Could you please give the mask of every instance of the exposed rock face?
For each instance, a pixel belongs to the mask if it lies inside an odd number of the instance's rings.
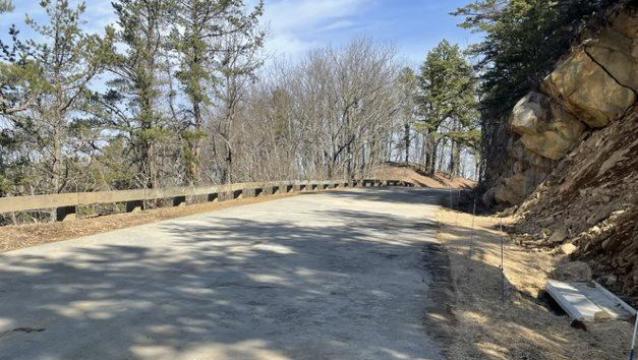
[[[596,278],[618,293],[629,296],[638,301],[638,10],[625,9],[609,17],[608,26],[584,35],[581,44],[572,51],[543,82],[538,91],[530,93],[515,106],[509,120],[509,129],[514,135],[509,141],[506,151],[509,157],[496,185],[486,195],[485,199],[508,205],[520,205],[516,214],[518,218],[517,230],[543,242],[547,246],[559,248],[574,260],[586,261],[590,265]]]
[[[566,109],[592,128],[600,128],[621,117],[625,112],[635,101],[636,97],[633,91],[621,85],[603,68],[589,57],[586,49],[581,49],[563,63],[551,74],[547,77],[543,84],[542,89],[555,99],[561,102]]]
[[[638,78],[638,16],[629,12],[623,12],[611,19],[611,26],[603,29],[598,34],[590,34],[579,49],[558,66],[543,82],[542,89],[553,98],[561,102],[566,109],[592,128],[601,128],[620,118],[637,100]]]
[[[488,202],[493,201],[506,205],[519,205],[551,172],[554,166],[580,144],[585,133],[606,127],[626,116],[638,99],[638,14],[627,9],[612,16],[608,26],[593,33],[584,33],[582,44],[557,65],[556,69],[543,80],[539,91],[530,93],[515,106],[509,120],[510,131],[518,135],[510,143],[507,150],[512,162],[511,168],[501,172],[501,180],[491,181],[496,185],[483,199]]]
[[[508,154],[509,162],[508,176],[504,176],[496,182],[496,185],[485,194],[482,201],[487,204],[495,202],[502,204],[513,205],[519,204],[530,194],[535,190],[536,185],[543,181],[551,172],[556,162],[536,154],[527,150],[520,139],[510,142],[504,151]]]
[[[586,126],[561,107],[542,94],[532,92],[520,101],[514,108],[511,121],[512,130],[522,136],[521,141],[525,148],[538,155],[553,160],[561,160],[579,141]]]

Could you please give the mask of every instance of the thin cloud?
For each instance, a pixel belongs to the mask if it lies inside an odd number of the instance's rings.
[[[352,18],[360,12],[363,7],[370,4],[372,0],[275,0],[266,2],[264,20],[269,36],[266,40],[266,50],[273,53],[281,53],[293,56],[297,55],[317,46],[320,42],[316,39],[316,35],[321,32],[331,31],[348,28],[356,25]]]

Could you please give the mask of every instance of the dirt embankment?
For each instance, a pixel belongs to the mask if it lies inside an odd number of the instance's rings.
[[[377,166],[372,171],[372,177],[383,180],[401,180],[413,183],[417,186],[438,189],[446,189],[450,188],[457,189],[467,189],[474,188],[477,184],[475,181],[459,177],[452,178],[447,174],[439,172],[432,175],[417,167],[412,165],[405,165],[392,163]]]
[[[635,112],[624,119],[594,133],[570,154],[519,209],[517,232],[527,234],[528,242],[550,247],[572,244],[577,247],[571,258],[586,261],[591,265],[598,280],[615,291],[629,297],[634,303],[638,302],[638,159],[638,113]]]
[[[488,158],[488,176],[494,172],[489,169],[500,169],[500,175],[483,197],[484,203],[516,208],[516,231],[529,245],[553,248],[567,246],[573,249],[571,259],[589,262],[597,280],[632,302],[638,303],[638,156],[638,32],[638,8],[635,2],[619,1],[599,16],[607,20],[586,26],[575,41],[573,47],[539,86],[519,101],[506,120],[510,139],[506,149],[501,149],[508,166],[502,168],[503,159]]]
[[[587,331],[571,327],[569,318],[563,314],[556,313],[541,296],[547,279],[560,263],[566,261],[566,255],[554,250],[519,245],[500,229],[502,220],[494,217],[478,217],[473,220],[471,215],[443,209],[439,215],[440,228],[439,238],[449,258],[449,269],[453,291],[449,298],[452,320],[439,314],[431,314],[427,320],[429,328],[447,334],[448,358],[458,360],[466,359],[515,360],[614,360],[627,358],[632,330],[631,324],[624,322],[611,322],[589,325]],[[504,297],[502,297],[501,246],[502,240],[504,245]],[[512,218],[504,222],[506,227],[511,226]]]

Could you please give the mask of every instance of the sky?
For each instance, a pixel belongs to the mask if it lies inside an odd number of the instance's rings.
[[[480,40],[480,36],[456,27],[460,19],[449,15],[451,11],[470,2],[470,0],[265,0],[265,13],[262,24],[267,34],[265,48],[269,58],[284,56],[290,58],[298,58],[311,49],[328,46],[340,46],[354,38],[365,37],[396,48],[399,54],[399,59],[411,65],[421,64],[428,51],[444,38],[459,44],[463,47]],[[5,38],[8,26],[14,22],[23,32],[23,37],[31,35],[24,25],[24,18],[26,13],[37,20],[42,20],[44,14],[38,5],[39,0],[13,0],[16,8],[12,14],[3,16],[0,20],[0,37]],[[109,0],[87,0],[86,30],[99,33],[108,23],[115,21]],[[247,0],[250,5],[258,0]]]

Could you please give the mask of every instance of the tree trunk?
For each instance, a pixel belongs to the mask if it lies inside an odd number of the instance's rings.
[[[195,132],[194,137],[191,141],[191,158],[189,159],[188,170],[188,180],[191,185],[200,182],[201,176],[201,159],[202,139],[199,133],[203,126],[203,122],[201,110],[201,105],[196,99],[193,103],[193,111],[195,126]]]
[[[405,155],[405,164],[408,165],[409,163],[410,148],[411,144],[410,133],[410,125],[407,121],[404,125],[404,135]]]
[[[455,149],[454,153],[455,163],[456,167],[454,173],[453,171],[453,176],[461,176],[463,171],[461,170],[463,169],[461,159],[462,146],[459,142],[455,142]]]
[[[456,166],[454,154],[455,152],[455,141],[451,139],[450,144],[450,152],[449,165],[448,172],[449,170],[449,175],[451,178],[454,177],[454,173]]]
[[[431,146],[430,161],[430,169],[429,171],[431,175],[435,174],[437,170],[437,165],[438,151],[439,145],[441,140],[436,140],[434,138],[430,139]]]
[[[52,169],[51,180],[52,188],[54,193],[60,193],[62,190],[62,184],[61,186],[62,178],[62,140],[61,127],[58,119],[57,118],[54,132],[52,138]]]
[[[233,152],[231,147],[227,142],[226,147],[226,159],[225,157],[224,183],[229,184],[231,184],[233,180]]]

